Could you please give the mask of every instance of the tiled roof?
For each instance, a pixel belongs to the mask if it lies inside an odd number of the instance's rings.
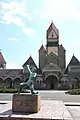
[[[0,77],[5,77],[12,76],[16,76],[14,77],[22,75],[22,69],[0,69]]]
[[[49,27],[47,31],[47,38],[48,36],[52,29],[53,29],[57,36],[59,36],[59,32],[57,28],[56,27],[53,22],[52,22]]]
[[[1,52],[0,53],[0,63],[3,62],[1,63],[6,63],[6,62]]]

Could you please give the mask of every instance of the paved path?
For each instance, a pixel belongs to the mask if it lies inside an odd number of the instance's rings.
[[[69,112],[73,118],[75,120],[80,120],[80,106],[69,106],[67,107]]]
[[[65,94],[65,91],[37,91],[40,93],[42,101],[43,100],[61,100],[65,102],[80,102],[80,95],[71,95]],[[0,100],[1,100],[11,101],[12,99],[12,95],[14,94],[6,94],[8,93],[2,94],[1,92],[0,96]]]
[[[67,120],[73,120],[72,116],[70,114],[62,101],[51,101],[47,100],[46,102],[46,100],[42,100],[41,103],[41,108],[39,112],[38,113],[30,114],[29,113],[27,114],[20,113],[18,112],[19,113],[14,112],[13,114],[12,109],[12,105],[9,101],[8,104],[1,105],[3,106],[1,107],[0,108],[0,116],[1,120],[3,119],[1,118],[5,118],[5,120],[7,120],[8,117],[9,119],[9,117],[13,119],[14,120],[15,120],[16,117],[16,120],[17,120],[18,117],[19,119],[20,120],[24,119],[23,120],[25,119],[23,118],[35,119],[36,117],[37,120],[42,119],[46,119],[50,120],[48,119],[52,120],[50,119],[55,120],[64,120],[62,119]]]

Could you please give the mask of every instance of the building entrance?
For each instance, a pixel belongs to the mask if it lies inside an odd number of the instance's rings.
[[[50,89],[54,89],[54,84],[51,84],[50,87]]]
[[[46,83],[47,89],[52,89],[50,90],[54,89],[53,90],[58,88],[58,82],[57,77],[53,75],[49,75],[46,79]]]

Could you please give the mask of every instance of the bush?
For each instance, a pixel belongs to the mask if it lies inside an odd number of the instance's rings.
[[[73,89],[69,90],[66,92],[64,93],[68,94],[75,95],[80,95],[80,89]]]
[[[19,88],[16,89],[15,87],[15,89],[11,88],[0,88],[0,93],[18,93],[19,92]],[[26,93],[23,89],[22,92],[25,92]]]

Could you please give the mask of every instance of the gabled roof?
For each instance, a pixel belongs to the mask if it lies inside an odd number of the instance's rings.
[[[46,50],[43,45],[44,44],[42,44],[39,50],[40,51],[46,51]]]
[[[52,29],[53,29],[57,36],[59,36],[59,32],[57,28],[56,27],[52,21],[47,31],[47,38],[48,36]]]
[[[74,56],[74,53],[65,71],[65,74],[69,73],[68,72],[68,67],[71,65],[80,65],[80,63],[78,59]]]
[[[1,52],[0,53],[0,63],[5,63],[6,65],[6,62]]]
[[[26,66],[27,65],[33,66],[34,65],[37,69],[37,67],[32,57],[30,56],[26,62],[24,63],[22,67]]]
[[[79,60],[73,55],[68,65],[75,65],[79,64]]]

